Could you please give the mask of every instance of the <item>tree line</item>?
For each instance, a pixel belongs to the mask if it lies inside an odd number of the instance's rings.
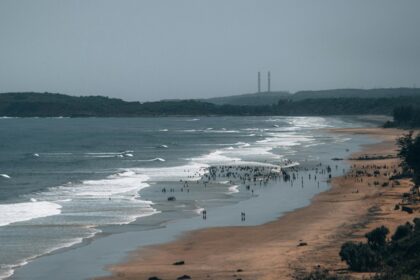
[[[120,99],[97,96],[78,97],[60,94],[28,92],[30,93],[6,93],[0,94],[0,116],[21,117],[127,117],[154,116],[182,116],[205,115],[220,115],[241,116],[252,115],[256,116],[271,115],[280,115],[289,116],[306,115],[311,116],[334,115],[381,114],[392,115],[394,108],[414,104],[420,104],[420,96],[407,96],[384,98],[355,98],[351,97],[333,98],[319,98],[299,100],[281,99],[275,104],[257,106],[221,105],[195,100],[169,100],[153,102],[127,102]]]
[[[409,105],[405,106],[399,106],[393,109],[393,122],[387,122],[384,127],[393,127],[412,128],[416,128],[420,127],[420,105],[415,106],[413,105]]]

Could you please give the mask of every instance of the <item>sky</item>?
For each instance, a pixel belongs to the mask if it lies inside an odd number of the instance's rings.
[[[290,91],[342,88],[412,87],[420,84],[420,1],[414,0],[205,0],[0,0],[0,92],[36,91],[41,92],[56,92],[74,95],[102,95],[130,100],[146,101],[181,98],[202,98],[255,92],[257,88],[257,72],[262,71],[262,89],[267,87],[266,72],[271,70],[271,90]]]

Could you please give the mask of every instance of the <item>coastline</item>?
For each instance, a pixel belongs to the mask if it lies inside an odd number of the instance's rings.
[[[315,196],[309,206],[287,213],[276,220],[259,226],[209,228],[190,232],[183,235],[175,241],[143,248],[132,253],[127,263],[110,266],[111,276],[97,279],[147,279],[154,276],[164,279],[173,279],[186,274],[195,279],[231,279],[235,277],[243,279],[291,279],[293,275],[305,270],[309,270],[318,265],[328,268],[346,268],[340,261],[338,252],[342,243],[349,240],[361,239],[365,231],[385,223],[392,231],[396,226],[412,218],[408,213],[393,210],[394,205],[399,202],[402,192],[409,188],[409,182],[404,182],[396,188],[369,187],[362,183],[355,183],[353,178],[343,177],[332,178],[331,189]],[[388,154],[395,153],[395,138],[404,131],[392,129],[335,129],[333,132],[369,135],[381,139],[381,143],[365,146],[362,151],[352,155],[352,158],[365,154]],[[397,164],[398,158],[369,160],[369,164]],[[350,160],[354,168],[367,163],[366,160]],[[183,260],[185,265],[173,266],[173,262]],[[296,246],[301,242],[305,242],[308,246]]]

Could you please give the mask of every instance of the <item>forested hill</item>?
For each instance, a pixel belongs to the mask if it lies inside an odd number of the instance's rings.
[[[237,95],[221,97],[217,97],[206,99],[200,101],[212,103],[218,105],[230,104],[229,105],[251,106],[270,105],[275,104],[281,99],[290,99],[293,95],[287,92],[264,92],[260,93],[252,93]]]
[[[376,89],[334,89],[330,90],[308,91],[299,91],[292,95],[292,100],[301,100],[311,98],[386,98],[408,96],[420,96],[420,88],[378,88]]]
[[[0,94],[0,116],[19,117],[123,117],[150,116],[182,116],[205,115],[231,115],[235,116],[250,115],[310,115],[314,116],[327,115],[385,114],[390,116],[395,108],[415,104],[420,104],[420,95],[403,96],[386,98],[369,98],[351,97],[329,98],[311,98],[299,100],[287,99],[280,99],[276,104],[255,106],[220,105],[194,100],[161,101],[155,102],[127,102],[120,99],[97,96],[78,97],[60,94],[26,92],[28,93],[6,93]]]
[[[293,94],[286,92],[271,92],[253,93],[238,95],[210,98],[201,101],[213,103],[219,105],[227,104],[234,105],[247,105],[251,106],[262,105],[269,105],[276,104],[281,99],[287,99],[295,101],[307,99],[330,98],[387,98],[403,96],[420,96],[420,89],[416,88],[380,88],[376,89],[337,89],[313,91],[299,91]]]

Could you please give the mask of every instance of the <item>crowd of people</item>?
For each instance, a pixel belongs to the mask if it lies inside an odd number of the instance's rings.
[[[192,171],[184,170],[188,175],[185,180],[180,180],[180,188],[168,187],[161,188],[163,193],[171,193],[169,201],[175,201],[175,197],[173,193],[178,192],[190,192],[190,189],[200,187],[206,188],[218,184],[227,184],[231,186],[240,185],[253,197],[257,187],[263,187],[272,182],[279,181],[290,184],[291,187],[299,184],[303,188],[306,183],[308,183],[319,188],[320,182],[325,181],[331,178],[333,167],[319,163],[310,167],[304,167],[292,162],[288,160],[281,165],[265,164],[244,164],[216,165]],[[207,210],[203,209],[201,212],[203,220],[207,220]],[[243,210],[240,214],[242,222],[246,220],[246,215]],[[334,167],[338,171],[338,164]]]

